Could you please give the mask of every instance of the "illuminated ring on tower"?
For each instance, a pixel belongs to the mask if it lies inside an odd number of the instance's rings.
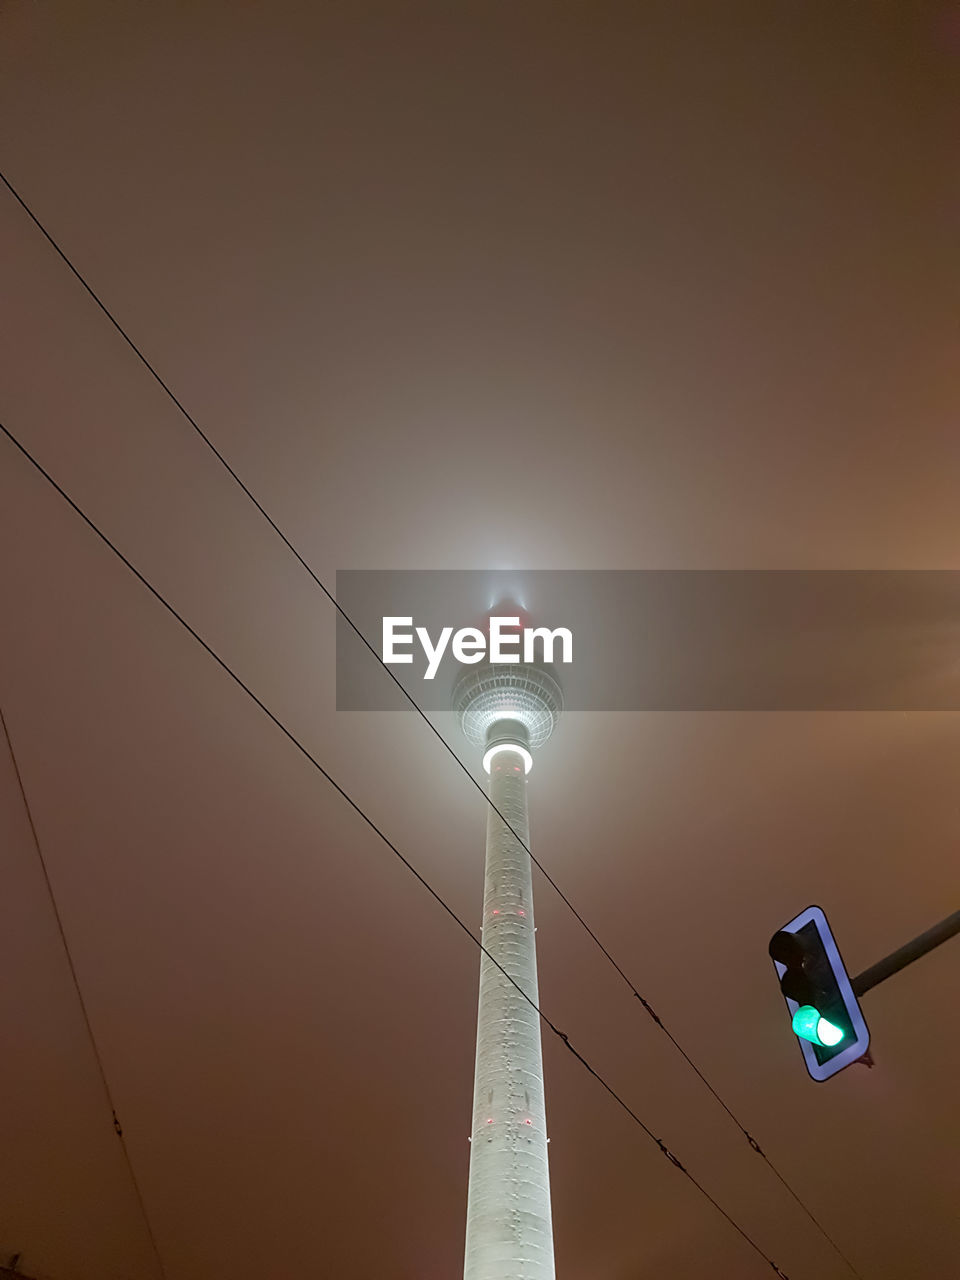
[[[507,751],[514,752],[520,755],[523,760],[525,776],[531,771],[533,760],[531,753],[524,747],[517,744],[506,742],[498,742],[486,750],[482,762],[484,770],[489,774],[491,773],[491,761],[496,754]]]

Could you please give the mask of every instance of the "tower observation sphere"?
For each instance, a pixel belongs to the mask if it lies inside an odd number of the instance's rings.
[[[557,680],[545,666],[518,663],[496,667],[489,665],[465,671],[455,685],[454,700],[462,731],[472,744],[485,749],[497,742],[509,740],[511,732],[516,734],[515,742],[532,752],[545,743],[555,729],[563,705],[561,688]]]
[[[486,851],[477,1039],[468,1192],[464,1280],[555,1280],[540,1023],[532,1003],[539,1006],[531,868],[526,790],[533,754],[552,735],[562,708],[562,692],[554,673],[544,665],[515,663],[466,669],[454,687],[454,704],[463,732],[472,745],[482,751],[490,799],[507,823],[490,806],[487,816]]]

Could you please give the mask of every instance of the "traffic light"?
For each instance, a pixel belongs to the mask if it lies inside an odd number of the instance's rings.
[[[823,1081],[863,1056],[869,1047],[869,1032],[824,912],[818,907],[811,905],[772,936],[769,947],[791,1017],[792,1029],[797,1036],[808,1072],[814,1080]]]

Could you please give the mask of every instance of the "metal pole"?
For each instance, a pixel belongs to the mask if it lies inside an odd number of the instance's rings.
[[[960,910],[959,910],[852,979],[851,983],[854,993],[858,997],[960,932]]]

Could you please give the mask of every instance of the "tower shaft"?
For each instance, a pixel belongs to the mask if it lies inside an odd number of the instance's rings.
[[[547,1148],[540,1023],[533,1006],[482,953],[468,1199],[464,1280],[554,1280],[555,1275]],[[482,940],[485,948],[530,999],[539,1004],[530,857],[492,808],[488,812]],[[525,767],[520,751],[504,748],[491,759],[489,797],[529,848]]]

